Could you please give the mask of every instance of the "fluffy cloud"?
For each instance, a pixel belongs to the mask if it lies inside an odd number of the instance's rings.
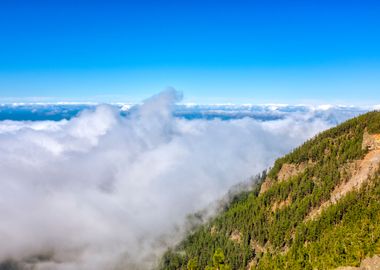
[[[33,266],[37,269],[150,269],[167,245],[175,243],[181,235],[181,229],[187,214],[206,207],[226,193],[229,187],[258,173],[272,164],[275,159],[320,131],[330,127],[329,122],[312,114],[295,114],[280,120],[262,122],[247,118],[236,120],[189,120],[172,117],[173,105],[181,98],[177,92],[170,90],[161,93],[132,108],[128,117],[121,117],[117,109],[105,105],[97,107],[95,111],[84,111],[77,117],[70,120],[31,122],[0,121],[0,261],[12,258],[26,268]]]

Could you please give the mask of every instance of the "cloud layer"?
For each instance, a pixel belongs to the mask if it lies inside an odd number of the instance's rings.
[[[161,93],[132,108],[128,117],[122,117],[116,108],[104,105],[97,107],[95,111],[84,111],[77,117],[70,120],[30,122],[0,121],[0,262],[10,258],[20,261],[25,268],[34,265],[35,269],[150,269],[167,244],[175,243],[181,235],[181,228],[188,214],[208,206],[223,195],[231,186],[256,174],[271,165],[275,159],[320,131],[332,126],[330,122],[311,113],[294,113],[283,119],[263,122],[248,118],[224,121],[220,120],[189,120],[172,117],[173,105],[181,98],[177,92],[170,90]]]

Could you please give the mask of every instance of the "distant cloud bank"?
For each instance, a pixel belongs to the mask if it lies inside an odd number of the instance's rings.
[[[170,90],[161,93],[147,100],[142,104],[128,107],[103,105],[70,105],[66,104],[1,106],[0,115],[15,115],[18,110],[30,116],[26,120],[46,120],[40,121],[14,121],[12,117],[0,122],[0,261],[11,259],[18,261],[21,267],[37,269],[81,269],[85,270],[110,269],[150,269],[164,249],[180,239],[183,225],[188,214],[206,207],[226,193],[230,187],[269,167],[276,158],[286,153],[317,133],[369,109],[349,107],[330,107],[284,106],[264,105],[260,106],[210,105],[175,105],[181,98],[177,91]],[[29,118],[38,111],[43,111],[40,115],[46,118]],[[68,105],[76,107],[72,112],[68,111]],[[56,119],[46,115],[59,115]]]
[[[299,105],[277,104],[207,104],[185,103],[177,103],[172,106],[172,112],[175,117],[180,117],[188,119],[214,119],[218,118],[223,120],[238,119],[247,117],[263,121],[282,119],[291,114],[298,113],[313,113],[322,117],[327,118],[335,124],[354,116],[368,111],[380,109],[380,105],[362,106],[333,105],[329,104],[321,105]],[[0,104],[0,120],[31,121],[52,120],[57,121],[65,119],[70,119],[77,116],[82,110],[94,110],[101,104],[88,102],[58,102],[54,103],[6,103]],[[111,105],[123,115],[128,115],[132,109],[140,104],[122,103],[114,103],[109,105]]]

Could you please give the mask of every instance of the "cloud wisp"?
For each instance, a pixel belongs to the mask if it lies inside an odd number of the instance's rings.
[[[312,114],[296,114],[279,120],[262,122],[249,118],[225,121],[219,120],[189,120],[173,117],[172,112],[173,106],[180,98],[178,92],[170,90],[161,93],[132,108],[128,117],[122,117],[114,107],[105,105],[98,106],[95,111],[84,111],[71,120],[30,122],[12,121],[0,122],[0,261],[13,259],[26,269],[78,269],[82,270],[113,269],[150,269],[167,245],[175,243],[181,235],[181,228],[188,214],[206,207],[226,193],[229,187],[258,173],[272,164],[275,159],[320,131],[332,126],[329,122]]]

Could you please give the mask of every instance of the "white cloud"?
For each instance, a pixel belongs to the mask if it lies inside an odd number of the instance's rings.
[[[36,263],[36,269],[142,269],[149,269],[158,254],[166,247],[162,241],[175,242],[180,234],[175,228],[182,225],[187,214],[203,208],[222,196],[231,186],[260,172],[272,164],[275,159],[320,131],[330,127],[329,121],[311,115],[301,115],[297,113],[282,120],[261,122],[248,118],[227,121],[215,120],[188,120],[172,117],[171,111],[174,103],[181,98],[176,91],[170,90],[146,100],[142,105],[132,108],[129,118],[121,117],[115,108],[108,106],[100,106],[94,111],[85,111],[75,118],[58,122],[22,122],[4,121],[0,123],[0,261],[9,258],[26,262],[34,255],[51,254],[50,260]]]

